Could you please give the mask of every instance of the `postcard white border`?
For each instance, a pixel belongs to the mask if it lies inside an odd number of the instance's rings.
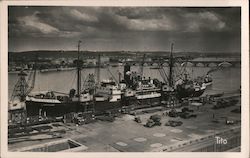
[[[122,158],[127,157],[149,157],[147,158],[156,157],[190,157],[194,158],[207,157],[222,158],[249,157],[249,8],[247,0],[171,0],[102,0],[83,0],[73,1],[69,0],[61,1],[37,1],[39,0],[31,1],[4,1],[0,2],[1,6],[0,14],[1,24],[1,28],[0,32],[1,38],[0,49],[1,71],[0,69],[1,83],[0,85],[1,89],[1,99],[0,97],[1,105],[0,111],[1,123],[1,145],[0,147],[1,157],[8,157],[32,158],[37,157],[35,158],[53,157],[58,156],[67,158],[68,157],[92,157],[96,158],[98,157],[103,158],[118,157]],[[242,105],[242,128],[241,132],[242,140],[241,152],[229,152],[215,153],[197,152],[193,153],[187,152],[174,153],[164,152],[158,153],[154,152],[134,153],[106,153],[101,152],[93,153],[61,153],[59,156],[59,153],[37,153],[30,152],[26,153],[16,152],[8,152],[7,143],[7,133],[8,97],[8,32],[7,9],[9,5],[21,5],[30,6],[34,5],[41,6],[153,6],[186,7],[241,7],[241,20],[242,24],[241,35],[241,61]]]

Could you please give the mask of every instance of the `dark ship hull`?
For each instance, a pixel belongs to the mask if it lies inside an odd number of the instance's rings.
[[[132,106],[136,104],[137,102],[137,98],[134,96],[128,96],[130,97],[126,96],[123,95],[122,97],[121,104],[122,107]]]
[[[153,107],[161,105],[161,97],[157,97],[145,99],[138,99],[134,96],[135,97],[129,97],[123,98],[121,104],[122,102],[122,108],[130,107],[132,109],[139,109]]]
[[[197,97],[201,96],[204,92],[206,88],[197,89],[193,88],[185,88],[180,85],[178,85],[176,89],[176,94],[177,98],[181,99],[182,98],[193,97]]]
[[[139,95],[135,96],[123,97],[121,103],[123,108],[124,107],[130,107],[134,109],[138,109],[150,107],[159,106],[161,103],[161,95],[158,95],[161,93],[155,93],[157,94],[153,94],[150,96],[143,95],[137,96]]]
[[[155,98],[151,98],[138,100],[137,101],[135,105],[136,109],[151,107],[159,106],[161,102],[161,98],[159,97],[153,97]]]
[[[88,111],[92,109],[93,103],[89,102],[82,103],[76,102],[55,103],[47,103],[30,101],[26,101],[26,111],[27,117],[35,116],[39,116],[54,117],[59,117],[72,112],[83,112]]]
[[[103,101],[96,101],[94,105],[94,113],[97,115],[105,113],[109,111],[120,111],[121,107],[122,109],[121,103],[120,101],[112,102],[111,102],[107,100]]]

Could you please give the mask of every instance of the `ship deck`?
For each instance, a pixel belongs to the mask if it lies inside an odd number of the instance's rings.
[[[93,123],[77,126],[73,124],[67,124],[59,123],[61,126],[53,127],[52,130],[65,130],[67,133],[61,134],[62,138],[50,139],[38,139],[45,137],[46,134],[33,136],[26,136],[27,140],[33,140],[31,141],[22,141],[17,143],[9,144],[9,150],[12,151],[21,150],[22,148],[39,144],[51,142],[66,138],[74,140],[87,147],[83,152],[103,152],[107,151],[118,152],[135,152],[166,151],[172,151],[169,149],[181,147],[185,144],[202,139],[209,136],[228,130],[232,130],[241,127],[240,122],[232,125],[226,125],[225,118],[241,121],[241,113],[232,113],[231,111],[241,104],[240,102],[233,106],[214,110],[211,104],[206,104],[199,107],[193,106],[189,106],[189,109],[193,109],[195,114],[197,114],[196,118],[183,119],[181,118],[173,118],[162,114],[166,111],[158,111],[151,113],[137,114],[141,117],[142,123],[138,123],[134,121],[134,116],[127,114],[117,117],[114,122],[97,121]],[[152,114],[158,114],[162,115],[162,120],[161,118],[162,125],[149,128],[143,126]],[[178,120],[183,122],[182,126],[173,127],[165,126],[165,123],[169,120]],[[220,122],[213,122],[213,115]],[[52,124],[48,124],[48,126],[53,126]],[[191,151],[191,149],[187,148],[186,149],[187,150]]]

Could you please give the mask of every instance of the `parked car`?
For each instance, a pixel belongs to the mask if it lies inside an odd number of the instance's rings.
[[[173,127],[180,126],[184,123],[180,121],[169,120],[169,121],[165,123],[165,126],[169,126]]]
[[[134,121],[138,123],[141,123],[141,120],[139,116],[138,116],[136,117],[135,117]]]
[[[157,115],[154,115],[150,116],[150,117],[147,121],[147,123],[143,126],[151,128],[152,127],[158,125],[156,126],[161,126],[161,121],[160,123],[161,119],[161,116],[156,114]]]
[[[197,114],[187,113],[189,112],[181,112],[183,113],[179,113],[179,115],[180,117],[185,119],[192,118],[192,117],[195,118],[197,117]]]

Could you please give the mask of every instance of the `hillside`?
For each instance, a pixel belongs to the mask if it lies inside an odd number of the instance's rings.
[[[62,51],[38,50],[40,51],[36,51],[16,52],[9,52],[9,60],[13,61],[18,60],[32,60],[37,59],[38,56],[41,59],[52,58],[50,59],[65,58],[77,58],[77,51]],[[85,52],[81,52],[81,56],[88,58],[91,57],[95,57],[99,54],[106,56],[116,56],[130,57],[131,55],[136,56],[140,56],[144,54],[146,54],[151,57],[156,56],[168,56],[169,52],[158,51],[150,52],[121,51],[104,51],[100,52],[88,51],[83,51]],[[193,58],[198,57],[231,57],[240,56],[240,53],[236,53],[216,52],[174,52],[174,56],[188,56]]]

